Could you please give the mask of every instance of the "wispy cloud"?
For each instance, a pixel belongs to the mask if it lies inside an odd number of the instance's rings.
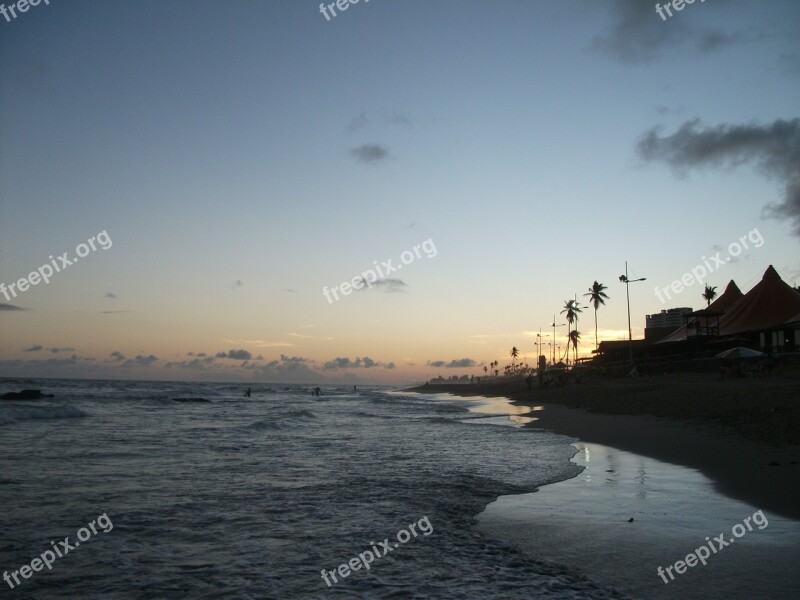
[[[0,311],[21,311],[28,310],[23,308],[15,306],[10,304],[0,303]]]
[[[691,46],[695,52],[706,53],[712,52],[728,46],[760,40],[767,37],[761,34],[741,32],[728,32],[718,29],[700,29],[691,25],[692,21],[676,13],[666,22],[659,17],[655,10],[655,3],[639,0],[612,0],[601,4],[610,10],[611,18],[610,24],[604,32],[594,38],[591,47],[622,63],[633,64],[647,64],[662,58],[666,50],[672,51],[681,44]],[[708,11],[727,3],[723,0],[716,0],[714,4],[703,4],[701,10]],[[697,3],[692,9],[697,12],[701,5]]]
[[[362,111],[360,114],[353,118],[346,128],[347,133],[351,133],[368,128],[370,123],[366,111]]]

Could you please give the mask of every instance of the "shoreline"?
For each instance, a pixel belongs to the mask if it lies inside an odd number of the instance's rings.
[[[712,481],[716,492],[800,522],[800,445],[795,441],[800,435],[800,400],[797,392],[800,382],[793,377],[755,380],[715,381],[711,374],[681,374],[630,380],[599,380],[559,387],[528,390],[524,381],[502,382],[494,385],[444,384],[419,386],[404,391],[425,394],[447,393],[456,396],[504,397],[514,404],[532,408],[529,416],[536,419],[525,426],[544,430],[698,470]]]

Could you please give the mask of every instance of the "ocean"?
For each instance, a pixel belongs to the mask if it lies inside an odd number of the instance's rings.
[[[383,387],[324,387],[319,398],[305,385],[254,385],[249,399],[243,385],[169,382],[0,379],[0,393],[36,387],[56,398],[36,401],[0,401],[0,525],[0,571],[11,573],[26,565],[40,566],[0,583],[0,598],[156,599],[429,598],[622,598],[624,594],[588,581],[568,566],[525,554],[500,538],[477,530],[475,517],[498,496],[531,492],[539,486],[574,477],[581,469],[569,460],[576,453],[569,438],[517,426],[512,420],[469,410],[470,401],[402,393]],[[339,569],[367,550],[375,557],[368,567]],[[65,550],[47,567],[33,560],[55,549]],[[177,402],[174,398],[203,398],[209,402]]]

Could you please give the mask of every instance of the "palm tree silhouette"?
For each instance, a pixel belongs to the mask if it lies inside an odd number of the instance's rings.
[[[510,355],[512,358],[512,372],[516,371],[515,370],[515,361],[518,356],[519,352],[517,348],[514,346],[511,351]]]
[[[702,297],[707,300],[707,306],[710,306],[710,303],[714,300],[717,295],[716,286],[712,287],[706,284]]]
[[[574,354],[574,364],[578,363],[577,362],[577,347],[580,340],[580,333],[576,330],[572,330],[569,334],[569,339],[573,346]]]
[[[568,331],[570,331],[573,323],[577,325],[578,317],[579,313],[582,311],[576,299],[565,301],[564,309],[561,311],[561,315],[566,313],[566,318],[568,325]],[[569,340],[566,347],[565,357],[568,357],[569,347]]]
[[[608,288],[605,285],[594,281],[593,286],[589,288],[589,292],[583,295],[590,297],[589,303],[594,307],[595,319],[596,350],[598,347],[598,334],[597,315],[597,311],[600,305],[605,305],[605,300],[609,298],[604,290]]]

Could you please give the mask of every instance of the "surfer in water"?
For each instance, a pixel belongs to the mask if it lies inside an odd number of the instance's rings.
[[[251,389],[252,388],[248,387],[244,395],[246,397],[251,397]]]

